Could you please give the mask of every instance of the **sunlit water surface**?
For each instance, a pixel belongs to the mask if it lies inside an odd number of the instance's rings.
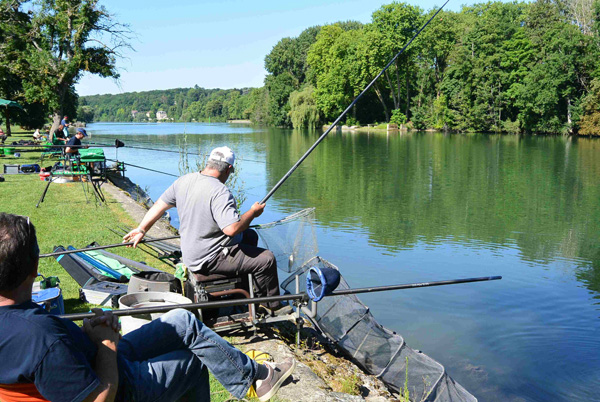
[[[443,364],[451,376],[482,401],[600,401],[600,141],[557,137],[524,137],[475,134],[471,135],[356,133],[331,133],[269,201],[266,211],[257,223],[273,221],[301,208],[316,207],[320,255],[338,266],[351,286],[360,287],[494,275],[504,276],[498,281],[380,293],[360,297],[381,324],[402,334],[410,347],[423,351]],[[93,141],[111,143],[117,138],[130,146],[207,153],[215,146],[228,145],[236,152],[247,198],[243,209],[262,198],[312,144],[320,133],[220,124],[132,124],[98,123],[89,126]],[[180,153],[128,148],[106,148],[106,155],[129,163],[180,175]],[[126,174],[156,199],[175,179],[167,176],[131,167]],[[188,162],[193,166],[198,158],[190,155]],[[172,224],[178,225],[176,212]]]

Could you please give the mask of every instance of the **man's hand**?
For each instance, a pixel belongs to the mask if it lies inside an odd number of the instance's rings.
[[[251,208],[254,218],[259,217],[264,211],[266,204],[261,204],[257,202],[255,202],[252,206]]]
[[[123,241],[124,243],[129,242],[133,242],[133,245],[129,245],[125,247],[131,247],[136,248],[139,243],[143,238],[145,236],[145,232],[142,230],[138,228],[132,230],[127,234],[123,236]]]
[[[103,311],[100,309],[93,309],[92,311],[97,315],[91,319],[84,319],[82,329],[88,336],[93,343],[99,346],[103,345],[115,351],[120,338],[119,330],[120,326],[118,321],[118,317],[113,315],[111,311]]]

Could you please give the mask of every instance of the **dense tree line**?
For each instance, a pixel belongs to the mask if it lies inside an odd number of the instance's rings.
[[[163,111],[167,114],[167,121],[223,121],[229,119],[249,119],[252,113],[250,106],[252,98],[249,94],[257,89],[232,89],[228,90],[214,89],[205,89],[197,86],[193,88],[182,88],[129,93],[114,95],[98,95],[82,97],[79,103],[78,116],[84,121],[119,121],[123,122],[138,121],[156,121],[156,112]]]
[[[539,0],[531,3],[517,2],[509,3],[491,2],[462,7],[460,12],[442,11],[347,115],[345,122],[352,125],[406,120],[411,128],[463,131],[486,131],[516,133],[548,133],[598,135],[600,131],[600,0]],[[366,24],[350,21],[308,28],[296,38],[282,38],[265,58],[266,78],[263,88],[235,90],[179,89],[131,94],[85,97],[79,112],[92,111],[94,120],[134,121],[131,111],[164,111],[175,121],[246,119],[272,126],[316,127],[334,120],[434,13],[405,3],[393,3],[383,6],[372,14],[372,21]],[[147,119],[145,114],[134,119]]]
[[[347,124],[363,124],[388,121],[394,116],[407,118],[412,127],[418,129],[430,128],[463,131],[487,131],[517,133],[563,133],[600,134],[600,0],[539,0],[531,3],[517,2],[509,3],[491,2],[465,7],[459,12],[441,12],[380,79],[346,119]],[[265,100],[263,123],[309,127],[334,120],[356,96],[434,13],[403,3],[391,3],[375,11],[368,25],[341,23],[308,29],[297,38],[283,38],[266,58]]]
[[[17,100],[25,105],[27,113],[21,113],[21,124],[34,127],[50,113],[55,120],[62,114],[76,115],[86,121],[135,121],[156,119],[156,111],[165,111],[170,121],[222,121],[228,119],[248,119],[260,124],[288,127],[316,127],[334,120],[414,34],[435,13],[404,3],[390,3],[373,12],[371,22],[364,24],[351,21],[307,28],[296,38],[282,38],[265,58],[266,77],[263,87],[223,90],[198,87],[78,98],[73,86],[85,71],[108,77],[119,77],[115,67],[118,49],[126,45],[127,31],[93,0],[44,0],[38,1],[0,0],[0,97]],[[516,133],[550,133],[596,135],[600,134],[600,0],[539,0],[532,2],[491,2],[462,7],[460,12],[442,11],[346,116],[346,125],[407,121],[411,128],[463,131],[486,131]],[[113,46],[103,45],[91,40],[98,33],[113,38]]]

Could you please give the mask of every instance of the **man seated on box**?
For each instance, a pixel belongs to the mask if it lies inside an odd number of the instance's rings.
[[[111,313],[96,309],[94,318],[84,320],[82,329],[72,322],[49,313],[31,301],[33,283],[37,275],[39,254],[35,228],[26,217],[0,213],[0,327],[0,401],[24,400],[77,401],[205,401],[211,400],[207,369],[230,392],[237,398],[243,398],[252,384],[262,402],[271,398],[295,368],[295,361],[290,359],[278,364],[273,363],[258,364],[205,326],[188,311],[176,309],[124,336],[120,337],[118,318]]]
[[[87,137],[87,132],[82,128],[78,128],[75,136],[71,137],[66,144],[67,146],[64,153],[71,155],[79,155],[79,148],[88,148],[88,146],[83,146],[81,142],[81,138]]]

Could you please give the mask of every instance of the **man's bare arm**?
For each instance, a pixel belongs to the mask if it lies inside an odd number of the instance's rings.
[[[241,216],[239,221],[228,226],[221,230],[226,234],[226,235],[232,237],[240,233],[249,228],[250,224],[254,218],[259,217],[263,212],[266,204],[260,204],[256,201],[249,210]]]
[[[166,203],[159,198],[154,204],[148,211],[145,215],[141,223],[139,224],[138,228],[134,229],[124,236],[123,237],[124,242],[134,242],[133,247],[135,248],[145,235],[145,234],[162,215],[169,209],[173,207],[173,206]]]

